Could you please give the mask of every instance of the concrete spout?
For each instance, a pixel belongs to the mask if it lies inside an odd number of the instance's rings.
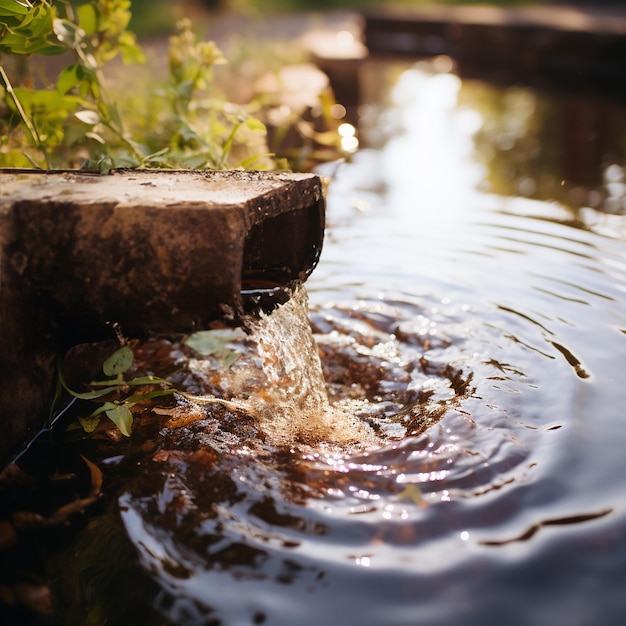
[[[0,463],[41,424],[49,398],[57,354],[72,344],[112,337],[111,325],[115,322],[128,337],[154,333],[188,332],[206,327],[216,319],[236,320],[244,309],[242,290],[261,281],[282,284],[306,279],[317,263],[322,245],[324,226],[324,202],[320,178],[309,174],[231,171],[223,172],[115,171],[110,176],[75,172],[50,172],[4,170],[0,172],[0,414],[4,436],[0,439]]]

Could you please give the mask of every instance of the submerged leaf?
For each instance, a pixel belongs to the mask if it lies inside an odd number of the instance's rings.
[[[134,357],[132,349],[127,346],[123,346],[112,354],[103,364],[103,371],[106,376],[116,376],[128,370],[132,365]]]
[[[109,419],[113,422],[124,436],[130,437],[132,428],[133,418],[131,411],[126,405],[119,405],[105,411],[105,413]]]
[[[423,497],[422,491],[420,490],[419,486],[413,483],[409,483],[398,495],[399,499],[404,500],[408,500],[412,501],[417,505],[423,508],[428,506]]]
[[[224,368],[230,367],[241,355],[241,351],[231,345],[231,342],[243,340],[245,333],[240,329],[218,329],[214,330],[199,331],[190,335],[184,343],[203,356],[212,356],[218,360]]]
[[[87,417],[79,417],[78,420],[84,432],[89,433],[94,432],[98,426],[100,421],[100,416],[89,416]]]

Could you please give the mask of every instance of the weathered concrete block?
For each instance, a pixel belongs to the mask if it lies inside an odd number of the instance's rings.
[[[0,462],[5,462],[16,449],[41,424],[49,398],[55,359],[68,345],[112,337],[111,324],[118,324],[127,337],[152,333],[188,332],[205,327],[216,318],[235,318],[243,312],[242,289],[260,277],[281,284],[306,279],[319,259],[324,231],[324,203],[320,178],[309,174],[231,171],[219,172],[119,171],[106,175],[71,172],[5,171],[0,171],[0,409],[4,435],[0,441]]]

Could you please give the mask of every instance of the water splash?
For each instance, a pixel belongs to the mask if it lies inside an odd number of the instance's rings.
[[[234,366],[220,374],[220,397],[207,389],[205,395],[185,395],[187,400],[196,405],[205,406],[218,403],[231,411],[244,413],[255,420],[257,426],[273,446],[306,445],[311,446],[326,442],[337,445],[351,444],[358,447],[381,445],[370,427],[355,416],[356,403],[329,403],[318,348],[312,333],[308,313],[308,298],[304,285],[295,287],[293,297],[270,313],[261,312],[245,321],[248,331],[242,356]],[[214,360],[191,359],[188,365],[196,377],[206,381],[214,377]]]
[[[167,426],[180,426],[213,414],[219,420],[214,408],[219,405],[231,414],[252,420],[264,446],[323,448],[325,453],[349,456],[421,433],[440,419],[463,398],[471,396],[473,373],[449,362],[462,359],[460,347],[468,328],[466,323],[454,339],[441,332],[436,322],[411,301],[330,304],[330,315],[323,309],[310,314],[306,289],[302,284],[295,289],[291,299],[268,314],[262,312],[246,320],[247,334],[239,346],[243,356],[229,368],[221,370],[213,358],[186,357],[185,366],[194,382],[186,391],[185,402],[170,412],[173,416]]]
[[[263,428],[275,443],[285,445],[296,443],[314,445],[324,441],[342,444],[350,443],[364,445],[377,443],[371,429],[356,417],[351,409],[330,403],[327,394],[317,345],[312,334],[308,314],[308,297],[303,285],[295,290],[293,298],[269,315],[263,315],[254,328],[251,338],[258,348],[264,381],[262,392],[254,395],[249,401]]]

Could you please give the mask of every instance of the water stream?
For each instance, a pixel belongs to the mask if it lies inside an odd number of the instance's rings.
[[[146,369],[168,377],[193,394],[223,397],[229,403],[178,401],[137,422],[138,443],[122,449],[110,442],[98,451],[110,489],[104,509],[51,565],[53,572],[65,572],[55,587],[65,626],[96,623],[203,625],[417,625],[455,624],[611,625],[626,617],[626,494],[623,478],[626,473],[626,228],[625,133],[604,149],[600,177],[583,183],[563,178],[559,166],[534,168],[527,144],[546,101],[528,90],[491,88],[462,81],[438,61],[398,71],[389,102],[370,105],[363,118],[374,117],[367,147],[339,169],[329,189],[327,238],[320,265],[303,288],[286,304],[256,322],[239,346],[243,355],[227,372],[175,342],[159,339],[137,348],[138,359]],[[494,173],[500,155],[511,166]]]

